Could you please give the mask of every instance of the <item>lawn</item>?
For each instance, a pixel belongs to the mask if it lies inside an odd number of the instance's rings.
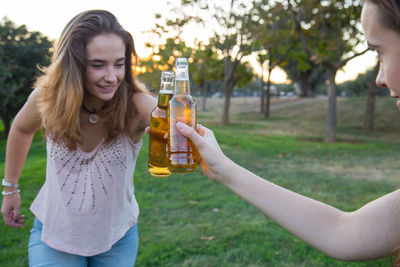
[[[236,162],[266,179],[300,193],[347,211],[358,209],[366,203],[399,187],[400,167],[397,160],[400,143],[397,138],[400,132],[400,125],[395,104],[388,98],[377,99],[376,112],[376,130],[369,132],[362,131],[362,118],[365,100],[359,98],[338,100],[338,142],[330,145],[322,142],[325,125],[326,100],[319,99],[291,104],[272,112],[268,120],[254,110],[241,109],[241,101],[234,99],[231,111],[230,126],[219,126],[220,105],[217,100],[210,100],[207,111],[199,111],[199,122],[214,130],[224,152]],[[174,174],[167,178],[154,178],[146,171],[148,139],[146,135],[137,164],[135,176],[135,193],[140,206],[138,266],[388,266],[388,259],[354,263],[341,262],[330,258],[297,238],[221,185],[211,181],[199,171],[189,174]],[[0,223],[0,266],[27,266],[27,248],[29,233],[34,218],[28,208],[44,180],[46,158],[43,139],[38,134],[35,138],[21,177],[22,213],[26,214],[26,224],[24,229],[12,229]],[[4,173],[5,141],[0,142],[0,176]],[[257,104],[249,105],[246,98],[245,105],[253,107]]]

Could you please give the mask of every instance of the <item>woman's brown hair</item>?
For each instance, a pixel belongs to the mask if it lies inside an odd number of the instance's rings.
[[[378,6],[379,10],[379,17],[381,25],[387,28],[399,33],[400,35],[400,0],[364,0],[364,2],[367,1],[373,3]]]
[[[114,15],[107,11],[101,10],[90,10],[81,13],[76,16],[66,25],[54,50],[51,64],[37,80],[36,85],[41,91],[39,102],[39,107],[45,128],[45,135],[56,141],[64,141],[70,149],[75,149],[77,144],[82,143],[82,138],[79,117],[80,109],[85,95],[84,86],[84,76],[86,69],[86,60],[85,49],[87,44],[97,35],[111,33],[120,36],[125,45],[125,78],[113,97],[101,113],[106,122],[106,140],[110,141],[123,132],[127,132],[132,122],[132,116],[138,112],[133,100],[133,93],[146,90],[139,87],[135,80],[134,67],[137,58],[131,34],[123,29]]]

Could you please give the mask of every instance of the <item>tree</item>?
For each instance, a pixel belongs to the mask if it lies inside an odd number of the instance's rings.
[[[150,57],[141,60],[141,65],[145,70],[137,76],[150,88],[158,89],[161,71],[168,69],[173,69],[176,57],[187,57],[190,65],[189,67],[191,82],[195,85],[192,89],[192,94],[195,89],[199,88],[203,96],[203,104],[202,109],[205,110],[206,97],[210,87],[210,81],[214,79],[223,79],[223,69],[219,63],[217,55],[210,45],[205,45],[201,42],[197,42],[194,48],[188,47],[182,39],[178,36],[174,37],[168,37],[163,44],[158,44],[146,43],[146,46],[152,50]],[[165,31],[169,31],[163,26],[157,26],[158,28],[153,29],[151,33],[158,35]]]
[[[189,64],[193,59],[193,49],[187,46],[183,41],[178,38],[167,38],[164,44],[154,44],[146,43],[146,46],[151,49],[152,49],[152,53],[149,58],[141,60],[141,64],[142,68],[145,68],[144,72],[139,74],[138,76],[149,88],[154,89],[158,89],[161,75],[161,71],[169,69],[173,69],[175,62],[175,57],[185,57],[189,58]]]
[[[311,60],[318,64],[322,64],[328,71],[328,106],[325,139],[326,142],[336,142],[336,85],[335,78],[338,70],[344,66],[348,61],[366,52],[368,49],[358,52],[357,50],[358,46],[364,39],[358,28],[358,20],[361,10],[361,5],[360,1],[325,0],[323,1],[309,0],[286,0],[287,7],[292,13],[292,17],[295,23],[295,33]]]
[[[208,31],[212,37],[209,39],[209,43],[215,48],[224,66],[224,87],[225,97],[223,113],[221,120],[222,125],[229,124],[229,117],[230,99],[237,81],[237,70],[244,57],[252,52],[251,44],[253,40],[253,34],[249,29],[252,22],[252,2],[247,1],[233,0],[229,1],[229,6],[223,4],[227,2],[214,2],[207,0],[182,0],[179,8],[171,8],[176,12],[173,18],[171,13],[166,20],[165,25],[177,28],[181,29],[186,26],[190,27],[195,23],[204,25],[204,31]]]
[[[286,61],[281,66],[284,70],[293,83],[297,84],[300,90],[300,97],[307,97],[311,95],[316,92],[317,88],[327,80],[327,71],[325,67],[321,64],[316,64],[315,62],[311,61],[307,54],[301,46],[302,45],[297,44],[295,48],[291,51]]]
[[[293,22],[288,15],[288,11],[284,9],[283,5],[278,2],[273,2],[265,0],[254,1],[254,11],[252,15],[253,21],[251,31],[254,32],[254,48],[257,52],[257,59],[262,68],[261,81],[261,112],[264,113],[265,117],[269,117],[270,105],[270,97],[271,75],[272,72],[275,67],[284,65],[291,51],[294,47],[296,43],[291,35],[293,27]],[[268,73],[266,83],[265,85],[264,72],[264,68],[266,65]]]
[[[253,51],[250,44],[252,41],[253,35],[251,31],[249,31],[249,26],[252,22],[250,13],[241,14],[240,10],[245,10],[247,9],[244,4],[240,4],[236,7],[237,12],[234,7],[234,0],[232,0],[230,9],[228,13],[220,17],[221,25],[225,25],[226,29],[223,34],[216,34],[214,41],[217,47],[223,56],[225,65],[224,79],[225,85],[225,98],[223,112],[221,120],[221,125],[227,125],[229,122],[229,117],[230,99],[232,95],[233,89],[238,79],[235,77],[238,67],[244,56],[248,55]]]
[[[29,32],[25,25],[17,26],[6,17],[0,23],[0,116],[5,128],[5,136],[7,136],[10,129],[11,121],[22,106],[30,93],[36,76],[39,72],[37,66],[47,66],[50,62],[50,49],[52,44],[48,39],[40,33],[35,31]]]
[[[206,109],[206,102],[207,96],[210,90],[210,85],[212,80],[222,80],[224,76],[224,70],[221,66],[220,61],[217,54],[211,45],[204,45],[199,42],[195,50],[194,56],[194,60],[195,64],[192,65],[191,72],[192,78],[194,83],[198,85],[201,89],[203,98],[202,105],[202,110],[205,111]]]

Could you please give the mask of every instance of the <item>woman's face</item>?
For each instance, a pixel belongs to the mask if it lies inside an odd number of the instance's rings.
[[[125,72],[125,46],[120,36],[113,34],[102,34],[94,37],[86,46],[86,58],[87,58],[85,78],[85,101],[99,103],[98,105],[94,104],[91,108],[97,107],[98,109],[105,102],[111,100],[119,87],[124,78]]]
[[[367,0],[364,2],[361,17],[361,23],[364,30],[365,36],[369,46],[374,50],[377,51],[378,57],[380,64],[380,69],[376,81],[377,85],[381,87],[388,87],[392,97],[396,98],[400,97],[400,34],[381,25],[379,14],[380,11],[377,5]],[[400,99],[397,103],[397,105],[400,109]]]

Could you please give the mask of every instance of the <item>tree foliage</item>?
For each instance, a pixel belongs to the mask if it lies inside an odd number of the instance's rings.
[[[145,45],[153,51],[150,57],[141,60],[141,65],[144,71],[137,76],[147,85],[150,90],[155,92],[158,88],[160,82],[161,72],[168,69],[172,70],[174,66],[176,57],[187,57],[189,62],[193,62],[193,54],[194,50],[186,45],[183,41],[178,38],[167,38],[164,44],[154,44],[148,43]],[[192,66],[189,66],[190,71]]]
[[[170,3],[173,12],[164,18],[157,14],[157,18],[164,21],[156,24],[158,29],[158,33],[162,32],[167,33],[175,32],[178,39],[183,29],[190,29],[195,25],[202,25],[202,32],[207,31],[210,36],[207,42],[212,48],[211,52],[218,56],[219,61],[218,68],[223,68],[224,74],[225,99],[223,116],[221,120],[223,124],[228,124],[230,99],[234,87],[239,80],[238,71],[239,66],[245,56],[253,52],[252,46],[253,34],[250,29],[252,14],[252,2],[246,1],[220,1],[216,2],[205,0],[195,0],[191,1],[180,1],[179,8],[174,8],[172,3]],[[218,76],[220,72],[214,72]],[[218,77],[213,78],[218,80]]]
[[[285,4],[292,14],[293,21],[295,22],[295,29],[294,34],[298,39],[304,48],[307,54],[314,63],[321,64],[327,69],[328,79],[328,104],[325,142],[336,142],[336,84],[335,80],[337,71],[345,65],[350,60],[366,52],[368,50],[357,51],[359,44],[364,41],[363,36],[358,27],[358,22],[361,11],[361,1],[329,0],[320,1],[314,0],[286,0]]]
[[[263,1],[254,1],[254,9],[252,19],[253,21],[251,30],[254,34],[254,38],[253,47],[254,51],[257,55],[257,59],[262,69],[261,78],[261,112],[267,117],[269,116],[270,102],[270,96],[271,74],[276,67],[286,65],[287,59],[293,48],[296,43],[293,40],[291,33],[293,32],[294,24],[288,15],[289,12],[283,6],[280,2]],[[266,83],[264,75],[265,71],[268,73]]]
[[[38,66],[45,66],[49,64],[50,60],[50,48],[52,44],[47,38],[37,31],[29,32],[25,25],[17,26],[6,17],[0,23],[0,116],[3,122],[5,129],[5,135],[9,132],[11,121],[22,106],[26,100],[32,89],[35,78],[39,73]]]

